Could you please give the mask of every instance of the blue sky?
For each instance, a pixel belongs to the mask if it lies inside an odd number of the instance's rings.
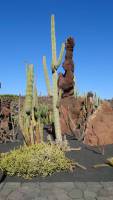
[[[43,71],[42,60],[42,56],[46,54],[50,79],[51,77],[51,71],[50,67],[51,59],[51,47],[50,24],[50,20],[51,14],[55,14],[55,15],[57,46],[57,56],[59,54],[61,43],[69,36],[74,37],[76,44],[74,51],[75,72],[77,80],[77,86],[80,92],[83,93],[91,90],[97,93],[102,98],[113,98],[113,0],[0,0],[0,82],[2,82],[2,89],[0,89],[0,94],[25,94],[26,75],[25,62],[32,63],[34,64],[35,72],[37,79],[38,94],[46,95],[46,88]]]

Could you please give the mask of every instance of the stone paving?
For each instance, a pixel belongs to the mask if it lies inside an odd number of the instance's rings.
[[[113,200],[113,182],[53,182],[55,183],[47,182],[27,182],[29,183],[21,182],[4,182],[0,184],[0,200]]]

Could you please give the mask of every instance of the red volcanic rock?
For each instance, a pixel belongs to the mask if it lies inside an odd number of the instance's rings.
[[[73,56],[74,42],[73,38],[69,37],[66,42],[65,45],[66,52],[65,59],[62,66],[64,68],[65,72],[64,74],[60,73],[58,78],[58,82],[57,83],[59,91],[61,88],[62,92],[62,97],[66,97],[74,95],[74,69]]]
[[[1,109],[1,113],[3,116],[3,118],[9,117],[10,111],[10,109],[6,107],[4,107]]]
[[[101,145],[113,144],[113,110],[109,102],[103,102],[95,112],[89,118],[87,123],[87,127],[85,132],[84,143],[88,145],[94,146]]]
[[[66,97],[61,99],[60,104],[59,110],[60,112],[60,117],[61,129],[63,136],[64,134],[75,135],[76,137],[77,132],[76,127],[77,129],[77,123],[80,117],[81,112],[80,112],[82,107],[83,99],[81,98],[76,99],[75,97],[71,96],[70,97]]]

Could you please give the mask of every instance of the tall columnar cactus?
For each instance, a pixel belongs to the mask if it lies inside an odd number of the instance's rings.
[[[26,91],[25,106],[25,110],[27,114],[30,114],[32,110],[32,105],[33,93],[33,89],[34,77],[33,64],[29,64],[28,66],[27,64],[27,84]]]
[[[54,15],[52,15],[51,18],[51,36],[52,52],[52,72],[53,88],[53,107],[54,117],[55,129],[56,137],[57,141],[62,141],[61,131],[60,122],[59,115],[59,111],[56,105],[57,105],[58,100],[58,96],[57,79],[58,79],[57,74],[57,69],[61,63],[62,59],[65,46],[63,42],[60,53],[58,60],[57,61],[56,50],[56,41],[55,30],[55,26]]]
[[[54,15],[52,15],[51,18],[51,38],[52,54],[52,65],[51,63],[52,72],[53,88],[52,86],[53,101],[53,105],[54,121],[56,137],[56,139],[59,143],[60,142],[62,141],[61,128],[60,126],[59,111],[57,107],[58,97],[57,78],[58,80],[57,74],[57,70],[61,63],[64,51],[65,45],[66,44],[62,43],[60,54],[58,59],[57,61],[56,50],[56,43],[55,28],[55,24]],[[46,59],[45,56],[44,59]]]
[[[52,93],[50,83],[48,72],[47,67],[46,61],[46,57],[44,55],[43,58],[43,66],[45,79],[47,88],[48,96],[52,96]]]

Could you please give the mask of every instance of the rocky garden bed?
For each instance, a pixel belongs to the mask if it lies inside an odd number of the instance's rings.
[[[70,172],[70,166],[67,170],[68,165],[65,162],[61,163],[63,166],[64,171],[62,171],[62,170],[58,172],[54,170],[54,173],[49,176],[48,175],[49,174],[48,167],[44,170],[46,174],[46,172],[48,172],[47,176],[45,177],[41,177],[40,174],[36,174],[38,175],[30,180],[33,181],[43,181],[47,182],[66,181],[95,181],[112,181],[113,179],[113,167],[111,165],[95,168],[94,169],[94,165],[106,163],[107,159],[113,156],[113,145],[106,145],[104,148],[104,155],[102,155],[102,153],[101,148],[88,146],[80,142],[69,136],[67,136],[67,139],[70,146],[72,150],[64,152],[67,160],[68,159],[70,160],[77,164]],[[4,180],[4,178],[8,181],[31,181],[17,176],[18,170],[14,174],[15,167],[17,167],[18,166],[14,164],[14,159],[12,165],[12,167],[13,173],[11,170],[9,174],[5,173],[7,174],[4,175],[1,170],[0,174],[1,180]],[[20,134],[19,138],[19,142],[10,143],[4,144],[0,144],[0,153],[7,152],[8,152],[14,149],[19,149],[23,144],[23,140],[21,134]],[[4,169],[10,169],[11,165],[10,161],[10,166],[4,164]],[[59,158],[62,160],[61,158],[57,157],[56,161],[60,162]],[[60,169],[60,163],[58,165],[58,169]],[[20,170],[21,172],[21,167],[22,165],[20,163]],[[8,159],[11,157],[8,157],[7,161],[8,163]],[[43,162],[43,159],[41,159],[41,162]],[[47,154],[43,154],[42,157],[43,155],[45,156]],[[55,155],[54,153],[54,157],[58,155]],[[15,176],[10,176],[11,174]],[[62,158],[65,160],[65,157]],[[65,164],[66,164],[66,168],[65,169]],[[47,134],[45,131],[45,135]],[[76,151],[77,149],[78,147],[78,151]],[[18,150],[16,151],[20,151],[22,150]],[[14,156],[14,152],[12,155]],[[76,149],[76,150],[73,149],[77,148]],[[59,151],[58,149],[57,152]],[[35,154],[34,157],[35,159]]]

